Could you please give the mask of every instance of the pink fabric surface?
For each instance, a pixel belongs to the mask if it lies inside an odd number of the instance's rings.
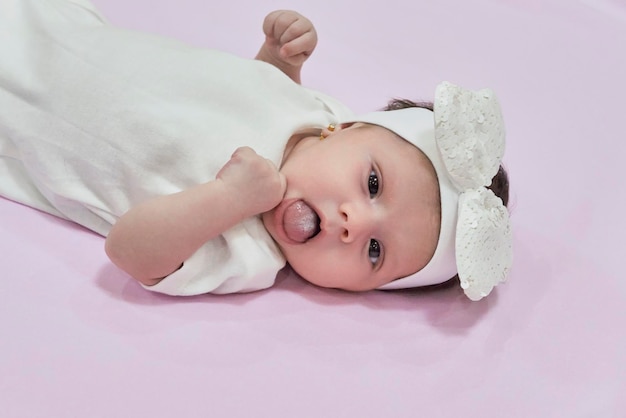
[[[146,292],[108,262],[102,250],[103,239],[81,228],[0,198],[0,249],[3,257],[0,290],[0,415],[4,417],[239,417],[262,416],[325,417],[626,417],[626,287],[623,280],[626,188],[623,181],[626,18],[626,6],[621,0],[502,0],[411,2],[405,0],[288,2],[237,0],[227,2],[124,0],[100,0],[95,2],[114,24],[176,37],[196,45],[217,48],[252,57],[262,42],[261,23],[265,13],[277,8],[294,8],[314,20],[321,40],[302,77],[305,84],[339,98],[359,112],[379,108],[392,96],[431,100],[437,82],[447,80],[472,88],[493,87],[500,97],[508,128],[506,162],[511,175],[515,262],[509,281],[482,302],[471,303],[457,290],[353,294],[313,287],[293,276],[280,277],[276,288],[255,294],[174,298]]]

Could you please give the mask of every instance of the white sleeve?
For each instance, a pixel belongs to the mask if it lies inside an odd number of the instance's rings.
[[[199,249],[185,262],[181,268],[153,286],[143,286],[148,290],[171,295],[187,296],[207,293],[224,294],[228,293],[249,292],[267,288],[273,285],[276,275],[285,265],[285,260],[259,219],[255,217],[246,220],[227,231],[219,237],[208,242]]]

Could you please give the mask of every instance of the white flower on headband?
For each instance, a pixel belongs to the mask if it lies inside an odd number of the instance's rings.
[[[488,295],[497,284],[505,280],[512,261],[512,238],[508,212],[501,199],[487,188],[498,171],[504,151],[505,140],[504,125],[498,102],[493,92],[489,88],[475,92],[444,82],[437,87],[435,98],[435,138],[443,161],[452,182],[459,191],[458,213],[455,246],[458,273],[464,293],[472,300],[478,300]]]

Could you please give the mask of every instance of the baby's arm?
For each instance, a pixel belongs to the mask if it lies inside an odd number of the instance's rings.
[[[255,59],[264,61],[277,67],[297,83],[301,83],[300,73],[303,64],[312,53],[317,43],[317,34],[311,21],[294,11],[278,10],[267,15],[263,24],[263,29],[266,39]]]
[[[132,208],[117,221],[107,237],[105,247],[107,255],[120,268],[145,285],[153,285],[180,268],[187,259],[207,241],[219,235],[244,219],[267,211],[279,204],[285,192],[286,182],[273,163],[259,156],[250,148],[245,147],[237,150],[218,174],[215,180],[175,194],[153,198]]]

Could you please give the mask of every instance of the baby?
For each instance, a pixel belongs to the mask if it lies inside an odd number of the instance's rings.
[[[402,101],[393,103],[390,110],[357,116],[332,98],[299,86],[301,66],[316,46],[317,38],[312,23],[295,12],[279,11],[267,15],[263,27],[267,39],[253,62],[216,51],[198,50],[173,41],[114,28],[85,0],[3,0],[0,5],[0,54],[6,58],[0,64],[0,194],[88,227],[106,237],[106,250],[111,260],[150,290],[177,295],[242,292],[270,287],[285,262],[312,284],[355,291],[415,287],[442,283],[457,275],[469,299],[478,300],[505,278],[511,262],[511,237],[507,209],[508,182],[500,164],[504,149],[504,130],[499,107],[491,90],[472,92],[444,82],[436,88],[434,110]]]

